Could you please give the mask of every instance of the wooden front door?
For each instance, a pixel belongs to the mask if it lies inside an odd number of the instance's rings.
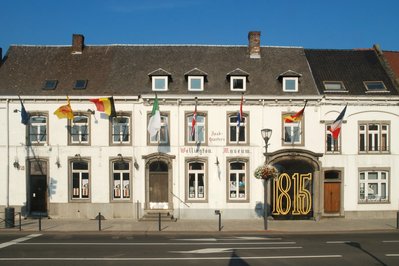
[[[38,213],[45,214],[47,211],[47,176],[43,175],[31,175],[30,180],[30,212],[33,213]]]
[[[341,196],[341,183],[339,182],[327,182],[325,183],[324,184],[324,212],[327,213],[339,213],[340,211],[341,206],[340,202]]]
[[[168,201],[168,173],[151,173],[149,179],[149,201],[155,203],[169,202]]]

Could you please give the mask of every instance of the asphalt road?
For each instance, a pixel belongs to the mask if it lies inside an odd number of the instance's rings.
[[[73,234],[67,233],[52,234],[0,233],[0,265],[57,265],[94,265],[98,266],[107,265],[324,265],[399,265],[399,232],[377,232],[334,234],[271,234],[265,233],[260,235],[206,234],[197,235],[151,234],[152,235],[124,233]]]

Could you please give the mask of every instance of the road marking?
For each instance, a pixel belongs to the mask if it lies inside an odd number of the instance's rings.
[[[131,246],[159,246],[178,245],[176,246],[185,245],[237,245],[237,243],[229,243],[225,242],[221,243],[212,242],[188,243],[183,242],[175,243],[171,243],[167,242],[163,243],[137,243],[139,242],[132,243],[126,242],[128,243],[114,242],[101,243],[89,242],[80,242],[74,243],[70,242],[66,243],[52,242],[43,242],[41,243],[16,243],[19,245],[95,245],[100,246],[111,245],[115,245],[124,246],[122,245]],[[255,242],[257,243],[251,242],[241,242],[238,244],[243,245],[261,245],[259,244],[268,245],[289,245],[296,244],[296,242]]]
[[[282,238],[276,238],[260,237],[235,237],[239,240],[282,240]]]
[[[215,238],[200,238],[196,239],[176,239],[174,240],[181,241],[212,241],[216,242],[218,240]]]
[[[385,254],[385,256],[390,257],[399,257],[399,254]]]
[[[283,249],[300,249],[303,247],[246,247],[244,248],[239,247],[235,248],[208,248],[195,250],[187,251],[168,251],[171,253],[191,254],[200,254],[219,253],[223,253],[230,252],[236,250],[262,250],[260,249],[264,250],[269,249],[267,250],[276,249],[280,250]]]
[[[326,241],[327,244],[346,244],[351,243],[354,241]]]
[[[381,241],[384,243],[399,243],[399,240],[388,240],[386,241]]]
[[[292,256],[288,256],[268,256],[240,257],[229,257],[231,256],[223,257],[197,257],[175,258],[170,257],[148,258],[139,258],[135,257],[127,258],[100,258],[96,257],[90,258],[38,258],[0,258],[0,261],[172,261],[195,260],[248,260],[271,259],[307,259],[330,258],[342,258],[344,255],[312,255]]]
[[[282,240],[282,238],[277,238],[259,237],[234,237],[232,238],[217,238],[219,239],[213,238],[205,238],[187,239],[174,239],[172,240],[183,241],[215,241],[213,242],[220,241],[231,241],[250,240],[257,240],[255,241],[262,240]]]
[[[9,241],[10,242],[5,242],[0,244],[0,249],[3,248],[7,247],[12,245],[19,244],[24,241],[26,241],[39,236],[42,234],[32,234],[30,235],[13,240]]]

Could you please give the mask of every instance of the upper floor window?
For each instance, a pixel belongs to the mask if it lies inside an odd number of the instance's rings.
[[[83,144],[88,145],[90,141],[90,123],[90,119],[88,115],[82,114],[77,114],[77,116],[76,114],[71,122],[70,120],[70,144]]]
[[[130,200],[131,198],[131,177],[130,162],[125,160],[121,161],[122,160],[112,161],[112,199],[115,200]]]
[[[193,117],[193,113],[189,114],[186,115],[186,143],[189,144],[206,144],[207,133],[206,114],[204,113],[197,112],[196,119],[193,127],[193,121],[192,123]]]
[[[376,92],[385,91],[387,90],[383,82],[381,81],[365,81],[364,84],[365,85],[368,92]]]
[[[359,152],[364,153],[377,153],[381,152],[381,153],[390,151],[390,142],[389,129],[390,125],[386,122],[360,122],[359,125]]]
[[[29,139],[29,143],[32,145],[43,145],[47,143],[47,129],[48,125],[47,124],[47,116],[40,114],[36,114],[38,115],[31,114],[30,117],[28,131]]]
[[[298,90],[298,78],[296,77],[283,77],[283,91],[286,92],[297,92]]]
[[[129,144],[131,140],[131,132],[130,134],[131,128],[130,130],[131,124],[131,119],[129,115],[121,114],[115,117],[112,117],[111,124],[112,124],[111,128],[112,132],[111,131],[112,139],[112,144]]]
[[[248,172],[247,162],[239,160],[233,160],[228,162],[228,176],[227,180],[228,182],[227,187],[228,194],[227,196],[229,201],[245,201],[249,200],[249,194],[248,196],[249,191],[248,184]]]
[[[78,160],[80,161],[72,161],[71,164],[71,181],[70,179],[72,191],[71,192],[71,196],[72,200],[77,199],[89,199],[90,197],[90,181],[89,166],[89,162],[82,160]]]
[[[188,90],[191,91],[203,91],[204,89],[204,77],[202,76],[189,76],[188,79]]]
[[[230,79],[230,89],[233,91],[245,91],[246,89],[246,77],[244,76],[231,76]]]
[[[248,143],[248,123],[247,116],[245,113],[239,122],[238,120],[238,116],[239,117],[237,113],[233,113],[229,115],[228,116],[228,123],[229,131],[228,129],[229,139],[229,143],[232,144],[244,144]]]
[[[341,146],[340,148],[341,142],[341,133],[336,140],[335,138],[334,140],[333,135],[330,130],[331,126],[331,124],[327,124],[326,127],[326,153],[330,153],[339,154],[341,151]]]
[[[160,118],[161,123],[160,126],[161,126],[160,129],[157,134],[151,137],[150,134],[148,134],[149,138],[149,144],[160,145],[165,145],[169,144],[169,125],[168,127],[169,121],[169,114],[167,113],[161,113]]]
[[[199,161],[191,161],[187,163],[188,170],[186,182],[188,191],[187,190],[188,201],[193,200],[199,200],[203,201],[207,199],[206,190],[207,192],[207,183],[205,162]]]
[[[288,122],[285,121],[288,114],[283,114],[282,118],[283,122],[283,145],[303,145],[303,137],[304,123],[303,118],[300,119],[296,121]]]
[[[359,171],[359,202],[362,203],[388,202],[389,198],[388,196],[389,190],[389,171]]]

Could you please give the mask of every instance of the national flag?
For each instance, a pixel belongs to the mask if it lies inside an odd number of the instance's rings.
[[[197,116],[197,100],[195,103],[195,108],[192,119],[191,136],[193,140],[194,139],[195,133],[195,128]]]
[[[338,139],[338,137],[340,133],[341,129],[341,124],[342,126],[344,116],[346,111],[347,105],[346,105],[339,115],[333,123],[330,128],[329,131],[332,133],[333,139]]]
[[[243,94],[242,96],[240,106],[239,113],[238,111],[237,118],[237,127],[239,128],[243,118],[242,106],[243,104]]]
[[[89,100],[94,103],[96,105],[97,111],[101,112],[105,112],[108,116],[113,117],[117,116],[116,115],[116,112],[114,104],[114,100],[113,97],[109,97],[105,98],[91,99]]]
[[[22,101],[20,97],[18,95],[21,104],[21,108],[20,113],[21,111],[21,122],[22,124],[27,125],[29,124],[30,116],[30,115],[26,110]]]
[[[288,115],[285,117],[284,118],[284,122],[287,123],[291,123],[300,122],[302,120],[304,112],[304,111],[307,103],[306,101],[304,106],[300,111],[293,115]]]
[[[54,113],[59,119],[66,118],[72,120],[74,117],[74,115],[70,105],[70,101],[68,95],[67,98],[67,104],[65,105],[60,106]]]
[[[155,99],[153,105],[153,106],[150,119],[149,120],[148,128],[147,129],[150,135],[150,137],[154,137],[157,134],[161,127],[161,121],[159,107],[157,96],[156,94]]]

